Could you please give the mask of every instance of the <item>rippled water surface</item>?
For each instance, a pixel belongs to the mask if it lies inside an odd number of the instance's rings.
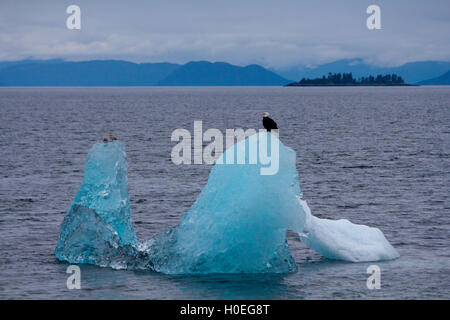
[[[450,87],[320,88],[245,87],[229,88],[0,88],[0,298],[39,299],[101,298],[106,299],[256,299],[405,298],[409,299],[450,298],[450,228],[449,224],[450,204]],[[368,290],[366,284],[368,263],[349,263],[326,260],[304,246],[294,233],[288,233],[289,246],[298,265],[298,273],[285,275],[238,275],[170,276],[149,272],[119,271],[91,266],[82,266],[81,290],[68,290],[66,286],[68,264],[56,261],[54,253],[60,223],[82,181],[85,158],[90,147],[108,131],[112,131],[126,144],[129,166],[129,188],[135,228],[141,240],[147,239],[180,221],[206,183],[211,166],[207,165],[174,165],[169,158],[174,143],[170,139],[175,128],[185,128],[193,132],[193,120],[203,120],[203,128],[260,128],[262,111],[268,111],[278,124],[282,141],[297,152],[297,167],[304,196],[315,216],[334,219],[346,218],[353,222],[380,228],[401,255],[399,260],[375,263],[381,268],[381,290]]]

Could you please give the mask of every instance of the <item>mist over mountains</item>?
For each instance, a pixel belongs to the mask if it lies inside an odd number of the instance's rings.
[[[98,60],[74,62],[55,59],[53,60],[25,60],[9,62],[0,62],[0,86],[281,86],[300,79],[321,77],[330,73],[352,73],[355,78],[366,77],[370,75],[387,74],[395,73],[403,78],[406,83],[415,84],[431,85],[448,84],[450,62],[438,61],[422,61],[407,63],[403,65],[390,68],[374,66],[364,63],[362,59],[346,59],[311,67],[301,66],[283,69],[268,69],[255,64],[242,67],[223,62],[198,61],[181,64],[163,62],[159,63],[136,63],[119,60]]]

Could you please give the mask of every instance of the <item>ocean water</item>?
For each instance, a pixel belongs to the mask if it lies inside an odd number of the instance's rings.
[[[450,299],[450,199],[450,87],[309,88],[257,87],[186,87],[180,88],[149,87],[145,88],[0,88],[0,299],[17,299]],[[171,276],[151,272],[116,270],[85,265],[81,267],[81,290],[69,290],[66,286],[68,264],[57,261],[54,254],[60,223],[82,181],[85,158],[90,147],[111,130],[127,146],[129,189],[135,229],[141,240],[148,239],[170,226],[176,225],[193,203],[207,180],[211,165],[176,165],[171,162],[171,132],[181,127],[193,131],[193,120],[203,120],[203,128],[260,128],[262,111],[268,111],[278,124],[282,141],[297,152],[297,164],[302,192],[315,216],[333,219],[346,218],[355,223],[378,227],[401,255],[398,260],[372,263],[348,263],[324,259],[303,245],[296,234],[287,232],[288,242],[298,266],[298,273],[281,275],[229,275]],[[376,263],[381,269],[381,289],[371,291],[366,287],[367,267]]]

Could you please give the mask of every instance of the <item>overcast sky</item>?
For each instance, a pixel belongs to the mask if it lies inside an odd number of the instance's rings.
[[[110,1],[96,0],[27,0],[0,0],[0,60],[63,58],[69,60],[104,59],[123,59],[138,62],[157,62],[164,61],[182,63],[194,60],[225,61],[240,65],[256,63],[269,67],[280,68],[296,65],[312,65],[347,58],[361,57],[370,63],[390,66],[418,60],[450,60],[450,0],[370,0],[275,0],[146,0]],[[366,9],[371,3],[381,6],[381,30],[368,30],[366,26]],[[81,30],[67,30],[66,25],[66,7],[76,3],[81,9]]]

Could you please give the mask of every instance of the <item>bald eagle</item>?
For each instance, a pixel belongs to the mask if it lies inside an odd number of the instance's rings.
[[[273,119],[269,118],[269,113],[267,112],[263,112],[262,114],[263,118],[262,122],[265,129],[269,132],[272,130],[278,129],[276,122]]]

